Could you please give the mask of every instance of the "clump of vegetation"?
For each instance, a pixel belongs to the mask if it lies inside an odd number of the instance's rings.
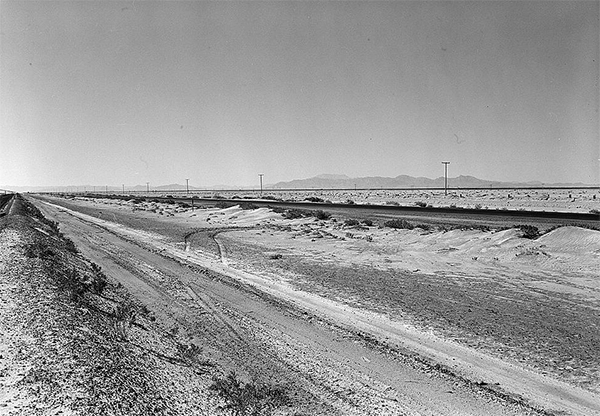
[[[592,214],[596,214],[598,215],[600,214],[600,210],[596,209],[592,209],[588,212]]]
[[[521,225],[517,227],[523,232],[522,238],[533,239],[535,239],[540,236],[540,232],[538,228],[536,226],[528,225]]]
[[[384,227],[392,228],[397,229],[406,229],[411,230],[415,228],[414,225],[407,221],[403,219],[392,219],[394,220],[389,220],[384,222]]]
[[[273,414],[273,411],[289,403],[289,399],[286,394],[284,388],[253,382],[244,383],[240,381],[234,372],[230,372],[226,377],[215,377],[209,390],[215,394],[225,402],[221,409],[230,411],[233,416],[267,416]]]
[[[295,219],[309,217],[313,216],[320,220],[327,220],[331,218],[331,213],[321,210],[306,210],[294,208],[290,209],[283,209],[279,207],[270,207],[274,212],[282,214],[284,218],[289,219]]]
[[[373,226],[373,221],[369,219],[363,219],[362,222],[362,224],[368,227]]]
[[[229,208],[235,206],[236,204],[231,203],[223,201],[220,201],[215,204],[215,206],[216,208],[223,209]]]
[[[314,214],[313,214],[317,219],[322,220],[329,220],[327,219],[331,218],[331,214],[325,211],[321,210],[314,211]]]
[[[419,201],[415,202],[415,206],[416,205],[420,207],[424,207],[423,208],[427,206],[427,203],[422,201]]]
[[[186,364],[191,365],[198,364],[200,361],[199,357],[201,356],[202,352],[202,348],[193,343],[188,344],[177,344],[177,354],[180,359]]]
[[[349,199],[348,198],[345,202],[345,204],[349,205],[353,205],[356,203],[353,200]]]
[[[277,196],[269,195],[264,195],[266,196],[261,196],[261,199],[272,200],[277,201],[281,201],[281,198],[275,197]]]
[[[258,209],[259,207],[249,202],[243,202],[239,205],[241,209],[246,210],[251,210]]]
[[[424,229],[422,230],[428,231],[434,228],[432,225],[424,223],[419,223],[421,224],[417,224],[413,227],[417,228]]]
[[[62,277],[61,282],[63,287],[68,291],[71,296],[71,299],[75,302],[80,302],[83,298],[88,288],[86,283],[84,280],[75,268],[66,270]]]
[[[133,302],[129,301],[124,301],[116,305],[114,312],[114,325],[116,333],[122,338],[120,339],[127,340],[126,328],[133,326],[136,320],[138,312],[138,308]]]
[[[94,293],[100,296],[108,284],[108,280],[105,274],[102,272],[101,267],[94,263],[91,263],[91,266],[93,274],[91,282],[91,287]]]
[[[50,259],[57,254],[46,244],[38,240],[31,244],[26,245],[24,249],[25,249],[25,256],[29,258],[39,258],[43,260],[46,259]]]
[[[324,202],[324,200],[320,198],[313,196],[303,199],[306,201],[312,202],[315,203],[320,203]]]
[[[344,225],[348,227],[354,227],[359,226],[360,222],[358,220],[354,219],[347,219],[344,221]]]
[[[297,209],[291,209],[287,210],[284,210],[283,213],[284,218],[289,219],[294,219],[301,218],[307,216],[308,211]]]
[[[59,233],[62,240],[63,240],[65,247],[65,249],[73,254],[78,254],[78,250],[73,241],[60,233]]]

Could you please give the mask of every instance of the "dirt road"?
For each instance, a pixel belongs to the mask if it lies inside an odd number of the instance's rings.
[[[307,293],[297,292],[232,268],[222,258],[186,251],[186,247],[177,247],[166,238],[86,215],[49,203],[32,200],[47,217],[58,222],[62,231],[74,241],[83,254],[100,265],[154,312],[160,320],[206,348],[214,361],[225,368],[235,369],[245,377],[284,386],[293,396],[297,414],[416,415],[502,415],[537,414],[533,407],[576,415],[600,413],[600,405],[591,394],[471,351],[381,319],[371,314],[348,308]]]

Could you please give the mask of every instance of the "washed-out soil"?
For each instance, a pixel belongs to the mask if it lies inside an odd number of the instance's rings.
[[[223,234],[218,237],[225,242],[228,256],[257,270],[264,270],[272,275],[295,276],[288,280],[296,289],[307,291],[386,315],[392,319],[401,320],[438,333],[445,337],[487,352],[504,359],[511,359],[592,391],[600,390],[600,309],[592,304],[582,302],[571,294],[532,289],[520,284],[518,275],[511,284],[484,276],[471,276],[439,272],[432,274],[354,265],[350,267],[330,262],[316,262],[299,255],[289,254],[270,260],[264,255],[270,248],[238,241]]]

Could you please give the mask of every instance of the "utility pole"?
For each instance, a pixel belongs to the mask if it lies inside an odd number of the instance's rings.
[[[123,183],[122,186],[122,194],[125,195],[125,188]]]
[[[447,195],[447,174],[448,164],[450,164],[450,162],[448,161],[443,161],[442,164],[444,164],[444,183],[445,195]]]
[[[190,179],[186,178],[186,194],[189,194],[189,180]]]
[[[264,174],[260,174],[260,172],[258,175],[260,179],[260,194],[262,197],[263,189],[263,178]]]
[[[147,186],[147,193],[149,193],[149,182],[146,182]]]

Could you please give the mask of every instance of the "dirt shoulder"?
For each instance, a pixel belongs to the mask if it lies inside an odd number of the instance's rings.
[[[212,414],[218,403],[207,396],[212,382],[209,362],[189,361],[198,359],[185,354],[188,344],[170,334],[154,320],[151,314],[117,282],[106,277],[96,264],[89,261],[58,230],[56,225],[38,214],[21,199],[17,197],[12,215],[0,219],[0,415],[137,415]]]

